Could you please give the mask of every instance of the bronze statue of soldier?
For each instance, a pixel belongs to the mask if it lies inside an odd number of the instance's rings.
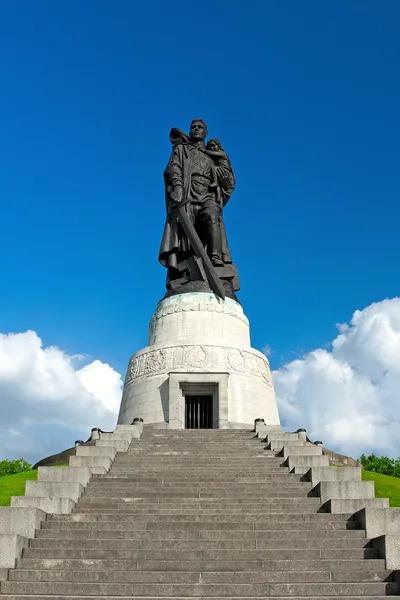
[[[236,269],[232,263],[222,216],[222,212],[235,187],[235,178],[231,164],[219,141],[214,138],[206,145],[207,127],[202,119],[194,119],[191,124],[189,136],[180,130],[173,128],[170,133],[170,139],[173,146],[172,152],[164,174],[167,217],[159,254],[159,262],[168,269],[167,284],[167,295],[192,291],[213,291],[222,297],[221,285],[227,295],[235,299],[234,291],[239,289]],[[217,281],[213,284],[215,280],[221,279],[220,287]]]

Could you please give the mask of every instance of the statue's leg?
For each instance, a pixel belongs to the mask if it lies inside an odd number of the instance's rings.
[[[216,202],[206,202],[202,207],[199,213],[199,218],[204,231],[207,247],[207,252],[214,266],[224,266],[222,258],[222,246],[221,223],[221,208]]]

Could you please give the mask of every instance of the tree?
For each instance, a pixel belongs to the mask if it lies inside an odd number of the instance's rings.
[[[5,459],[0,462],[0,477],[3,476],[10,475],[33,469],[32,466],[23,458],[18,459],[12,460]]]

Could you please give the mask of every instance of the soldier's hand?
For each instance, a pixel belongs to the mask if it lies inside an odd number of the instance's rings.
[[[173,208],[175,208],[182,202],[183,198],[183,188],[180,186],[176,186],[178,187],[175,187],[170,196],[170,203]]]
[[[224,189],[229,187],[231,182],[229,173],[227,173],[226,169],[219,167],[217,167],[216,172],[217,170],[217,175],[221,185]]]

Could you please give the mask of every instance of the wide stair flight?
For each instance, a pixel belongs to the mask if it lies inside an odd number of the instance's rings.
[[[86,599],[171,598],[262,598],[319,599],[338,598],[379,600],[400,593],[392,572],[385,570],[385,560],[378,560],[365,535],[350,515],[321,513],[320,498],[310,497],[311,483],[302,481],[302,475],[290,474],[278,452],[265,450],[265,445],[249,431],[225,430],[145,430],[141,441],[133,440],[127,452],[119,453],[108,474],[94,475],[71,515],[52,515],[42,526],[9,575],[9,580],[1,582],[0,600]]]

